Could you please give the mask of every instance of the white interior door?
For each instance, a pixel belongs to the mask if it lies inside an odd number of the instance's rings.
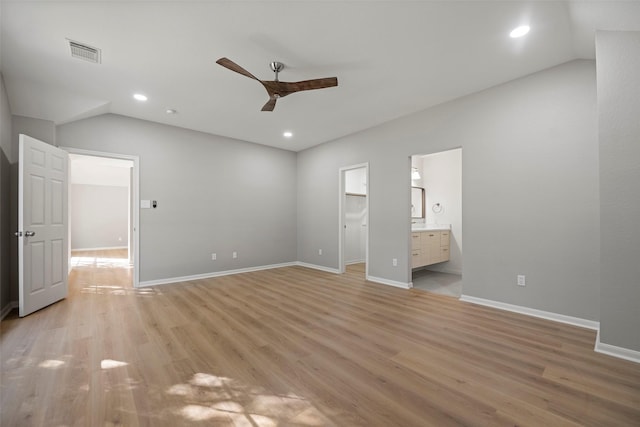
[[[19,281],[19,315],[23,317],[66,297],[68,290],[68,227],[68,155],[65,151],[25,135],[19,135],[19,202],[18,225]]]

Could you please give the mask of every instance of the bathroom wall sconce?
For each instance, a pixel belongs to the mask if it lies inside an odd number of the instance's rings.
[[[421,175],[420,175],[417,167],[412,167],[411,179],[413,180],[417,180],[421,179]]]

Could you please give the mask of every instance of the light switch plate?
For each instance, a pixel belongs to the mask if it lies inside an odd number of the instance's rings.
[[[149,200],[141,200],[141,206],[139,206],[143,209],[150,209],[151,207],[151,201]]]

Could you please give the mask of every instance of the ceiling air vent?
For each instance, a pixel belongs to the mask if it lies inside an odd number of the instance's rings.
[[[81,43],[70,40],[68,40],[69,42],[72,57],[77,58],[91,62],[96,63],[101,63],[101,50]]]

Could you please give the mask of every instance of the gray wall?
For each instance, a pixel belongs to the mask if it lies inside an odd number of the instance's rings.
[[[11,129],[12,119],[4,82],[0,73],[0,313],[11,302],[10,295],[11,291],[10,278],[10,246],[13,239],[11,239],[10,219],[11,211],[11,189],[10,185],[11,179],[12,146],[11,141]]]
[[[71,250],[81,249],[127,247],[128,231],[129,192],[128,187],[82,184],[71,184],[70,205]],[[122,169],[128,174],[128,169]]]
[[[110,114],[58,126],[58,145],[107,152],[140,156],[140,199],[158,200],[158,209],[140,209],[140,282],[296,261],[296,154],[292,152],[130,118]],[[238,251],[238,259],[232,259],[232,251]],[[213,252],[217,253],[217,261],[210,260]]]
[[[591,61],[573,61],[401,119],[298,153],[298,260],[333,268],[338,268],[338,168],[364,162],[370,162],[370,276],[406,283],[410,280],[410,245],[409,192],[410,156],[463,147],[463,231],[464,235],[463,294],[594,320],[599,319],[599,211],[597,122],[595,62]],[[516,274],[527,275],[527,287],[516,287]],[[398,258],[399,267],[392,267],[392,258]]]
[[[596,37],[600,152],[601,247],[601,299],[600,306],[601,318],[600,341],[612,345],[640,351],[640,228],[639,223],[640,215],[640,32],[598,32]]]
[[[19,140],[19,134],[25,134],[39,140],[55,146],[56,145],[56,129],[55,124],[51,121],[15,115],[12,118],[12,127],[13,137],[12,137],[15,160],[17,163]]]

